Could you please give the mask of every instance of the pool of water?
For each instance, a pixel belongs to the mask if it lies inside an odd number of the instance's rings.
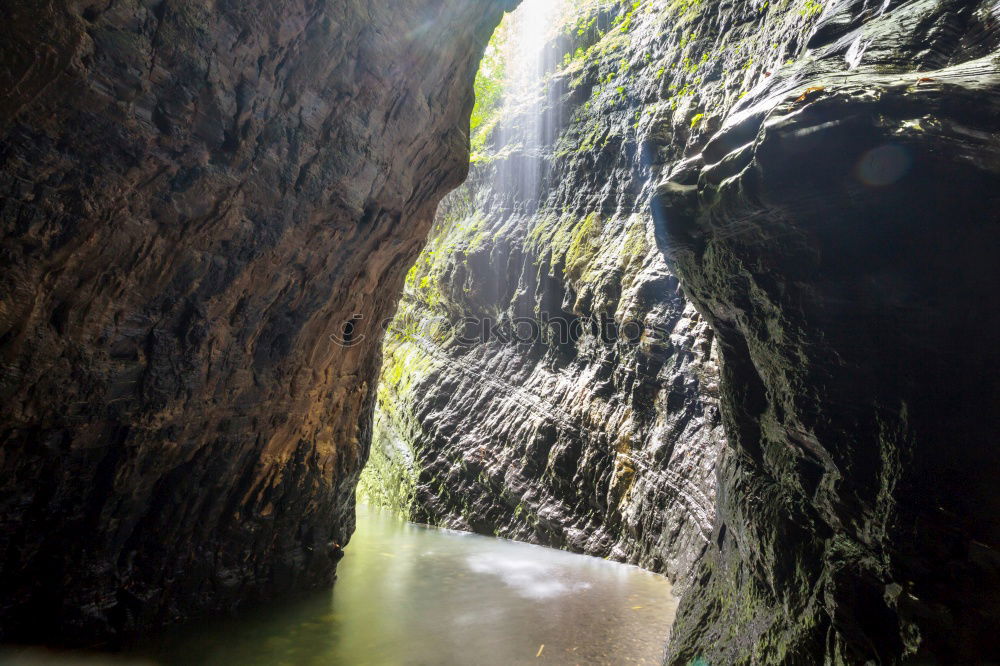
[[[545,664],[658,664],[677,603],[667,579],[632,567],[595,558],[510,541],[410,524],[381,511],[359,506],[357,531],[345,552],[333,590],[291,603],[272,606],[234,620],[205,624],[168,635],[146,657],[160,664],[318,665]]]

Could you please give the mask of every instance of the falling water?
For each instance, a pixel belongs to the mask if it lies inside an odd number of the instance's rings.
[[[554,137],[559,108],[559,97],[546,81],[559,63],[560,50],[550,47],[562,15],[567,11],[568,0],[526,0],[511,17],[510,36],[506,46],[507,78],[504,86],[505,116],[495,138],[495,151],[511,156],[498,167],[494,187],[498,197],[506,201],[513,211],[530,215],[538,209],[547,169],[546,153]]]

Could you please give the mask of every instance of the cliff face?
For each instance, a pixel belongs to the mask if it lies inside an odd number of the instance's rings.
[[[669,663],[893,663],[905,660],[976,662],[998,655],[997,452],[989,441],[998,419],[997,265],[990,257],[998,231],[997,57],[1000,17],[990,3],[704,2],[594,3],[596,34],[571,30],[555,42],[536,143],[515,108],[499,120],[492,161],[476,166],[464,200],[454,197],[439,217],[431,247],[412,274],[387,352],[377,415],[376,470],[404,481],[396,503],[411,504],[416,518],[626,559],[679,576],[694,567],[669,647]],[[639,321],[670,332],[668,345],[608,343],[595,331],[569,344],[459,341],[462,319],[537,320],[542,313]],[[710,498],[716,485],[709,470],[721,437],[715,420],[713,335],[722,369],[718,393],[728,444],[719,457],[717,499],[700,514],[689,498]],[[718,512],[706,549],[699,516]],[[657,251],[647,251],[647,223]]]
[[[923,663],[978,663],[1000,655],[1000,540],[997,483],[1000,455],[992,440],[1000,418],[999,269],[992,251],[1000,239],[1000,145],[996,110],[1000,97],[1000,11],[995,3],[888,3],[879,7],[846,1],[828,7],[788,64],[751,90],[702,150],[681,162],[665,163],[654,206],[660,242],[691,297],[717,333],[723,362],[722,401],[732,448],[720,466],[719,519],[710,554],[699,573],[699,583],[683,600],[671,647],[671,661],[838,663],[893,663],[908,657]],[[705,29],[716,35],[728,30],[725,16]]]
[[[718,374],[711,330],[686,300],[653,239],[649,202],[652,171],[639,145],[651,122],[643,107],[660,89],[664,75],[650,57],[662,40],[663,13],[621,4],[580,3],[560,14],[542,43],[531,45],[525,35],[538,20],[529,2],[513,15],[507,38],[516,46],[507,69],[538,68],[526,83],[509,74],[505,103],[486,132],[469,181],[441,206],[431,241],[408,278],[403,300],[388,338],[376,412],[372,470],[362,489],[387,504],[402,505],[413,519],[628,561],[682,580],[709,541],[714,514],[715,464],[724,439],[717,402]],[[399,488],[401,479],[406,493],[380,498],[378,487]],[[683,145],[696,134],[686,131],[676,140]]]
[[[6,2],[0,10],[3,50],[0,72],[0,355],[0,640],[27,640],[88,641],[292,590],[328,584],[353,527],[354,486],[367,452],[379,341],[374,335],[343,348],[330,341],[356,313],[375,321],[387,315],[427,232],[439,198],[465,176],[473,79],[478,59],[507,1],[408,0],[389,3],[304,1],[82,0],[68,3]]]

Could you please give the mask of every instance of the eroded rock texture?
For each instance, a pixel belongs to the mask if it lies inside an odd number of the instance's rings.
[[[593,4],[561,26],[553,26],[540,58],[545,76],[527,90],[513,89],[468,182],[442,205],[430,243],[409,277],[402,305],[389,337],[376,418],[374,464],[388,486],[409,485],[410,496],[384,498],[406,506],[413,519],[628,561],[682,580],[706,547],[714,518],[715,462],[724,439],[717,402],[718,370],[710,329],[686,300],[653,240],[649,204],[651,172],[639,146],[650,120],[642,116],[643,100],[656,96],[663,76],[646,56],[657,46],[665,13],[634,8],[633,3]],[[516,43],[524,32],[515,23],[509,38]],[[526,5],[514,19],[533,21]],[[675,138],[683,146],[691,135],[686,131]],[[524,66],[514,57],[508,68]]]
[[[505,0],[322,1],[81,0],[63,3],[11,1],[0,7],[0,254],[0,628],[0,639],[87,641],[330,581],[340,549],[353,530],[354,486],[367,451],[379,342],[374,335],[345,350],[329,340],[354,313],[376,320],[388,314],[442,195],[465,176],[474,71],[483,47],[507,4]]]
[[[660,242],[692,298],[718,335],[723,364],[722,403],[732,447],[720,466],[719,517],[712,548],[681,608],[670,648],[670,663],[685,664],[699,657],[711,663],[980,663],[1000,656],[1000,537],[996,425],[1000,423],[999,268],[994,255],[1000,239],[1000,60],[1000,15],[996,4],[916,2],[878,5],[846,1],[829,6],[788,63],[748,93],[698,155],[665,166],[654,206]],[[726,33],[735,17],[723,13],[702,28],[704,37]]]
[[[545,309],[677,325],[684,301],[670,290],[672,271],[717,337],[722,364],[721,403],[729,443],[719,462],[718,514],[708,550],[685,595],[667,656],[668,663],[977,663],[1000,655],[997,459],[991,436],[1000,419],[997,285],[998,183],[998,8],[988,2],[705,2],[600,4],[598,46],[579,55],[572,35],[548,85],[542,169],[532,178],[529,142],[514,142],[473,186],[471,207],[442,222],[438,255],[416,273],[403,304],[447,316],[485,313],[510,320]],[[389,353],[421,369],[411,382],[388,369],[380,426],[387,441],[408,442],[421,474],[410,479],[421,518],[620,557],[675,573],[699,556],[684,549],[698,540],[649,539],[665,525],[691,525],[663,475],[677,461],[666,451],[689,452],[710,440],[711,421],[666,435],[654,425],[712,403],[708,383],[685,382],[712,361],[696,336],[664,349],[603,345],[594,336],[570,347],[496,344],[460,348],[448,332],[431,339],[404,326],[402,339],[390,342]],[[646,209],[649,177],[656,244],[670,269],[651,252],[621,252]],[[676,412],[666,399],[673,377],[689,388]],[[516,173],[519,186],[500,198],[495,181]],[[681,486],[705,482],[696,468],[681,468]],[[635,457],[650,462],[622,476]]]

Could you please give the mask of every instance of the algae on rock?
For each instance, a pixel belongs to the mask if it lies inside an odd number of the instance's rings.
[[[783,1],[654,0],[587,4],[546,47],[547,68],[529,118],[514,104],[491,127],[463,196],[476,216],[473,250],[435,256],[435,300],[408,291],[400,310],[507,322],[549,314],[618,323],[638,320],[648,332],[636,346],[608,340],[590,326],[569,344],[498,341],[459,345],[454,330],[435,341],[415,340],[422,354],[439,362],[407,399],[380,406],[383,415],[409,423],[418,484],[411,514],[421,519],[624,559],[689,581],[666,657],[670,663],[847,663],[986,658],[997,651],[997,598],[996,455],[987,443],[997,420],[996,388],[981,377],[998,375],[995,296],[983,289],[1000,281],[981,248],[995,246],[996,194],[997,6],[986,2],[894,3]]]
[[[611,557],[683,578],[704,548],[711,528],[715,463],[723,438],[715,395],[719,386],[710,330],[685,301],[654,242],[648,205],[651,173],[642,156],[634,117],[637,101],[617,89],[637,83],[656,89],[655,68],[624,63],[644,63],[661,24],[638,3],[579,3],[567,9],[529,63],[508,63],[503,69],[536,72],[536,79],[507,86],[490,124],[479,126],[478,151],[468,182],[443,202],[428,244],[412,270],[386,345],[382,384],[390,385],[400,363],[423,359],[408,392],[381,392],[376,414],[377,442],[401,437],[413,458],[395,457],[418,482],[408,515],[414,519]],[[517,12],[501,35],[517,42]]]

